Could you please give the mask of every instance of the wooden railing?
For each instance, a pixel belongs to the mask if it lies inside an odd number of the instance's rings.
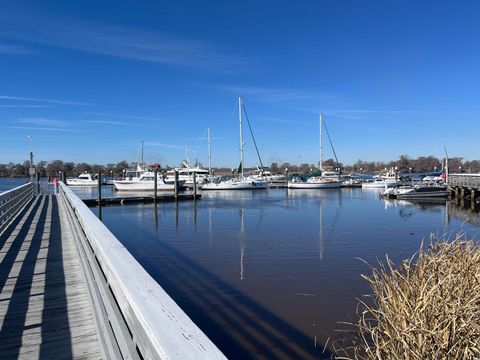
[[[59,194],[67,209],[69,219],[77,244],[96,312],[96,319],[106,358],[117,359],[183,359],[187,360],[212,359],[226,359],[221,352],[134,258],[120,242],[70,189],[62,183],[59,183]]]
[[[449,186],[455,187],[456,186],[461,187],[472,188],[480,190],[480,174],[449,174],[448,178],[448,182]]]
[[[0,193],[0,234],[4,229],[15,217],[21,210],[34,196],[34,188],[32,183],[28,183],[2,193]]]

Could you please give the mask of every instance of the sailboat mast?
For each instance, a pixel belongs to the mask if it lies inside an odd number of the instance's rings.
[[[144,164],[144,142],[142,139],[141,144],[141,166],[145,165]]]
[[[208,166],[209,174],[211,174],[211,130],[209,126],[208,128]]]
[[[242,100],[240,96],[238,99],[239,123],[240,135],[240,157],[241,177],[243,180],[244,176],[244,158],[243,145],[244,145],[243,141],[243,137],[242,118]]]
[[[319,152],[319,168],[322,173],[323,169],[323,115],[324,114],[320,113],[319,126],[320,127],[319,132],[319,139],[320,143]]]
[[[443,147],[444,147],[445,157],[445,182],[447,186],[449,182],[448,180],[449,174],[448,156],[447,150],[444,141],[443,137],[442,139]]]

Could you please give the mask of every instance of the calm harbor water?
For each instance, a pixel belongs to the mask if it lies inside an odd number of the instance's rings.
[[[429,202],[385,201],[376,190],[348,189],[301,190],[271,189],[267,191],[239,192],[204,192],[198,202],[163,203],[156,207],[150,204],[103,207],[103,221],[159,283],[230,359],[258,358],[319,358],[326,343],[330,349],[332,339],[338,338],[339,322],[351,320],[355,313],[356,299],[370,290],[359,275],[370,270],[359,258],[373,264],[387,253],[396,261],[412,255],[431,234],[453,234],[462,229],[478,239],[479,225],[478,215],[444,202]],[[88,197],[96,197],[89,189]],[[86,190],[76,189],[81,194]]]
[[[0,178],[0,193],[14,188],[23,184],[24,184],[30,180],[26,178]]]
[[[387,254],[396,261],[411,256],[431,234],[452,235],[461,229],[471,237],[479,238],[480,226],[479,214],[446,202],[412,202],[381,199],[375,189],[365,190],[357,189],[296,190],[270,189],[266,191],[204,192],[198,202],[161,203],[156,207],[152,204],[109,206],[102,208],[102,220],[144,267],[230,359],[268,358],[302,359],[327,357],[328,353],[321,355],[325,345],[330,349],[332,340],[340,338],[337,329],[344,329],[338,322],[351,320],[355,313],[356,298],[369,293],[368,285],[359,276],[370,271],[362,259],[374,265]],[[96,198],[96,188],[71,188],[83,198]],[[108,186],[102,189],[104,197],[118,195]]]

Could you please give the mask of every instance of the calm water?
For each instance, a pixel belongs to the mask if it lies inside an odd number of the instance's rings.
[[[220,348],[229,358],[308,358],[320,355],[328,338],[338,338],[339,321],[350,320],[355,312],[355,298],[369,292],[359,274],[368,272],[368,268],[358,257],[372,263],[388,254],[395,260],[410,256],[419,248],[421,241],[433,234],[451,234],[461,229],[478,238],[479,215],[442,202],[412,203],[404,201],[386,201],[380,198],[377,191],[360,189],[292,190],[277,189],[253,192],[205,192],[197,203],[189,202],[159,204],[156,210],[153,204],[103,207],[103,221],[159,283]]]
[[[24,184],[30,180],[27,178],[0,178],[0,193],[14,188]]]
[[[477,239],[480,231],[480,214],[443,202],[427,202],[387,201],[379,197],[378,191],[356,189],[294,190],[278,189],[252,192],[204,192],[198,202],[162,203],[156,208],[152,205],[107,206],[102,209],[104,222],[145,268],[228,357],[234,359],[265,358],[287,358],[291,359],[320,358],[325,344],[330,348],[331,341],[339,336],[335,329],[343,328],[337,322],[351,320],[355,312],[356,298],[370,291],[359,275],[368,272],[368,267],[359,258],[373,264],[387,253],[396,261],[411,256],[431,234],[453,234],[461,229]],[[73,188],[82,198],[96,198],[96,188]],[[103,197],[119,195],[106,186],[102,188]]]

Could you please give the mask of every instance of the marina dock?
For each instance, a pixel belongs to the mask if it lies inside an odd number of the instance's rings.
[[[448,177],[448,187],[450,198],[454,200],[458,203],[470,202],[470,206],[473,210],[477,207],[480,200],[480,174],[460,173],[462,174],[450,174]]]
[[[114,236],[73,192],[64,183],[59,183],[58,192],[53,194],[36,193],[37,187],[30,183],[0,194],[0,356],[8,358],[48,358],[163,359],[225,359],[220,351],[150,276]]]
[[[96,206],[100,203],[102,205],[121,205],[126,204],[141,203],[146,204],[155,202],[154,196],[130,196],[128,197],[115,197],[103,198],[99,201],[98,199],[83,199],[83,202],[88,206]],[[175,197],[174,195],[159,195],[155,198],[158,203],[167,202],[197,200],[201,198],[200,194],[192,195],[194,194],[179,194]]]

